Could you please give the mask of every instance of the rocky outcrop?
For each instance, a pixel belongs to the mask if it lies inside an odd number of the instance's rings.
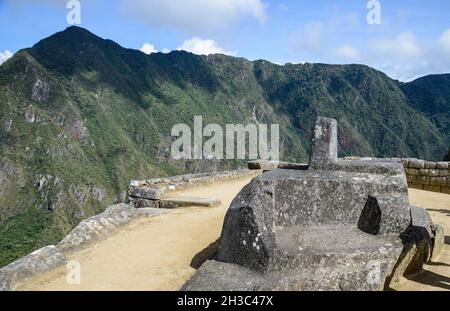
[[[64,264],[66,260],[63,254],[54,246],[47,246],[32,253],[16,261],[1,269],[0,270],[0,291],[9,291],[14,290],[26,279],[51,270]]]
[[[98,240],[107,236],[121,227],[128,223],[139,215],[133,206],[125,204],[119,204],[108,208],[101,214],[92,217],[83,221],[68,234],[58,245],[58,249],[64,252],[70,252],[86,246]]]
[[[226,216],[218,250],[213,260],[204,265],[182,289],[189,290],[382,290],[392,282],[396,272],[404,273],[419,270],[433,252],[439,249],[437,232],[427,211],[409,205],[408,190],[405,173],[401,163],[393,161],[345,161],[337,158],[337,124],[335,120],[319,118],[316,124],[311,157],[310,170],[274,170],[256,178],[239,193],[232,203]]]

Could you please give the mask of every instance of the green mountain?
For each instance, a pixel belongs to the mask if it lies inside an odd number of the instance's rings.
[[[450,139],[450,74],[444,74],[442,75],[431,75],[420,78],[412,82],[401,85],[401,88],[408,98],[411,106],[417,110],[423,113],[427,116],[446,139],[448,143]],[[448,146],[449,151],[450,153],[450,146]]]
[[[442,159],[449,147],[448,125],[449,119],[448,76],[435,76],[430,80],[402,84],[369,67],[357,65],[342,66],[313,64],[279,66],[265,61],[254,61],[222,55],[199,56],[180,51],[147,55],[135,50],[125,49],[112,41],[101,39],[83,28],[71,27],[38,43],[31,48],[22,50],[0,67],[0,267],[43,245],[56,243],[80,221],[103,210],[109,204],[124,200],[128,180],[198,171],[225,169],[244,165],[238,161],[175,161],[170,158],[171,128],[178,123],[192,124],[195,115],[202,115],[205,124],[254,123],[280,123],[281,153],[284,161],[307,161],[312,124],[318,115],[336,118],[340,123],[340,156],[352,155],[375,156],[411,156],[429,159]],[[431,93],[425,96],[421,88]]]

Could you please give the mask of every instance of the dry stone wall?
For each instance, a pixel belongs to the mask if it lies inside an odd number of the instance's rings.
[[[409,187],[423,190],[450,194],[450,162],[433,162],[416,159],[402,159],[402,162],[405,169]]]

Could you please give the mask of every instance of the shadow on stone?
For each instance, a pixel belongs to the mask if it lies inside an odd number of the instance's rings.
[[[382,214],[377,199],[369,195],[369,197],[366,204],[361,214],[360,218],[358,222],[358,229],[366,233],[374,235],[378,235],[380,231],[381,223],[381,218]]]
[[[445,236],[445,244],[450,245],[450,236]]]
[[[213,243],[212,243],[207,247],[194,256],[192,260],[191,261],[190,266],[196,270],[201,266],[207,261],[211,259],[215,254],[218,248],[220,239],[218,239]]]

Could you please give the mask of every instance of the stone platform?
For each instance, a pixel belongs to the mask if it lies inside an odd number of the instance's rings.
[[[319,118],[314,133],[311,159],[308,171],[276,169],[256,178],[239,193],[232,203],[226,216],[218,250],[212,261],[206,263],[182,289],[187,290],[381,290],[398,280],[399,276],[412,267],[417,270],[429,259],[433,249],[439,250],[439,241],[436,237],[439,227],[433,225],[427,211],[409,205],[407,182],[402,164],[394,161],[346,161],[337,158],[337,122],[331,119]]]

